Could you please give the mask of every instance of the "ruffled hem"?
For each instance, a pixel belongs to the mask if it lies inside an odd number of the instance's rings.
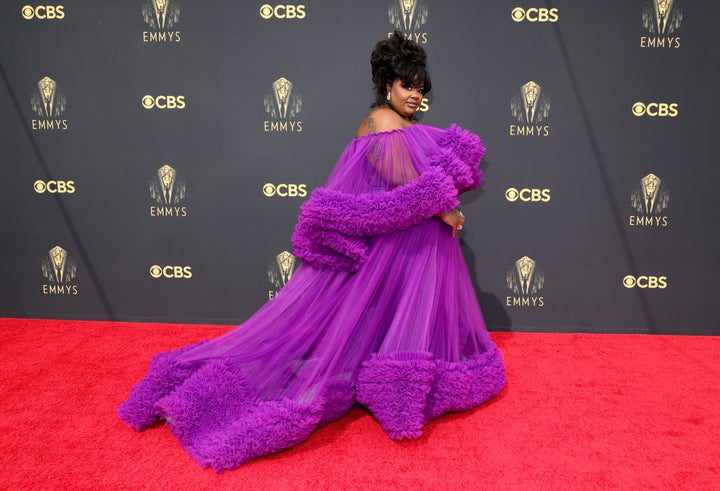
[[[155,408],[163,415],[170,429],[188,453],[204,467],[211,467],[218,472],[236,467],[254,458],[289,448],[305,440],[320,423],[323,411],[321,404],[301,404],[288,399],[277,401],[261,401],[253,390],[229,359],[217,359],[207,363],[172,393],[155,404]]]
[[[416,438],[421,436],[423,427],[427,422],[448,412],[468,410],[481,404],[496,395],[506,384],[504,365],[499,351],[494,349],[460,362],[451,362],[435,359],[427,352],[418,352],[375,354],[362,365],[357,384],[357,400],[369,409],[392,439]]]
[[[162,421],[162,415],[158,413],[154,406],[156,402],[171,393],[196,370],[191,367],[185,367],[180,365],[175,361],[178,356],[203,344],[208,341],[205,341],[189,345],[174,351],[159,353],[151,359],[150,367],[146,376],[132,388],[130,397],[117,408],[116,413],[121,420],[128,426],[138,431],[142,431]]]
[[[329,381],[318,395],[314,391],[307,404],[288,399],[266,401],[259,398],[231,358],[214,359],[194,368],[177,362],[176,357],[194,346],[155,356],[147,376],[134,387],[130,397],[116,410],[122,421],[134,429],[141,430],[164,420],[187,452],[204,467],[211,467],[218,472],[237,467],[256,457],[281,451],[301,443],[317,428],[346,414],[356,401],[366,406],[392,439],[419,438],[426,422],[448,411],[467,410],[480,404],[498,393],[505,383],[503,363],[499,353],[496,349],[461,362],[434,361],[430,352],[375,354],[363,364],[356,383],[348,375]]]

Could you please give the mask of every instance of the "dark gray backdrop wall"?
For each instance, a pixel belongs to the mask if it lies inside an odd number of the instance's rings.
[[[397,27],[427,48],[434,87],[420,115],[421,123],[444,127],[454,122],[479,134],[489,149],[482,165],[487,183],[462,199],[467,222],[460,239],[489,326],[493,329],[720,334],[711,306],[720,292],[718,206],[713,202],[720,176],[714,144],[718,123],[720,73],[716,27],[720,6],[710,1],[544,1],[486,2],[437,0],[313,1],[292,4],[185,0],[4,2],[0,11],[1,66],[3,242],[1,316],[180,322],[239,323],[279,293],[298,265],[289,242],[300,203],[325,179],[372,102],[369,55],[375,43]]]

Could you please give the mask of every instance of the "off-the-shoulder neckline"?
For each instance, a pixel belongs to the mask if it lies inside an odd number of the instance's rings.
[[[411,124],[403,128],[396,128],[391,130],[379,131],[366,134],[360,137],[356,137],[352,140],[356,141],[360,141],[367,138],[371,136],[384,135],[400,132],[404,132],[411,128],[421,126],[427,126],[420,123],[414,123],[416,124]]]

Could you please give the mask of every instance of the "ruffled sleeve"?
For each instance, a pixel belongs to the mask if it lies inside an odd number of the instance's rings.
[[[483,183],[482,171],[478,166],[484,155],[486,150],[480,138],[471,132],[453,124],[444,131],[438,142],[440,150],[430,157],[430,164],[442,168],[452,179],[460,194],[478,187]]]
[[[364,239],[369,236],[406,229],[442,212],[450,210],[458,205],[457,190],[451,178],[440,168],[434,167],[421,174],[416,180],[383,193],[371,193],[355,195],[320,188],[314,191],[311,197],[303,204],[293,238],[294,254],[310,264],[341,270],[356,271],[366,260],[368,249]]]

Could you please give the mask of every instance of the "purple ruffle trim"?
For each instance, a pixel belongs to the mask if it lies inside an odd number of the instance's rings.
[[[373,354],[371,359],[363,363],[358,379],[357,388],[357,400],[372,412],[388,435],[393,439],[416,438],[421,436],[424,423],[424,409],[434,381],[435,366],[430,353],[393,353],[384,355]]]
[[[447,412],[467,410],[477,406],[495,396],[506,384],[504,365],[499,351],[493,350],[476,356],[466,361],[454,362],[433,359],[432,355],[426,352],[412,353],[394,353],[374,356],[363,364],[357,383],[357,400],[371,411],[388,435],[393,439],[414,438],[421,436],[424,425],[429,421]]]
[[[154,406],[157,401],[169,394],[196,370],[192,368],[179,366],[175,360],[179,355],[204,343],[205,341],[189,345],[174,351],[159,353],[152,358],[147,375],[137,384],[132,388],[131,395],[126,401],[117,408],[116,412],[119,418],[128,426],[138,431],[144,430],[159,422],[163,419]]]
[[[237,467],[253,458],[287,449],[304,441],[316,428],[345,415],[357,400],[371,411],[391,438],[398,439],[419,437],[426,422],[446,412],[470,409],[495,396],[505,384],[505,373],[499,352],[495,349],[466,361],[453,363],[432,359],[430,353],[398,353],[374,355],[363,364],[356,384],[349,376],[330,381],[326,386],[309,390],[307,403],[287,399],[266,401],[259,398],[230,358],[212,359],[200,367],[190,368],[177,362],[176,357],[191,346],[173,352],[163,353],[155,357],[145,378],[134,387],[129,398],[117,411],[122,421],[134,429],[141,430],[164,419],[181,444],[196,461],[219,472]]]
[[[279,401],[262,401],[258,397],[229,359],[217,359],[209,362],[196,372],[171,394],[158,402],[155,406],[164,416],[170,429],[190,455],[204,467],[211,467],[218,472],[236,467],[254,458],[289,448],[305,440],[321,421],[323,411],[321,405],[302,404],[286,399]]]
[[[454,124],[444,131],[438,142],[442,150],[430,157],[431,164],[444,169],[447,174],[452,177],[459,194],[478,187],[482,184],[482,171],[478,166],[484,155],[486,150],[480,138],[471,132]]]
[[[503,361],[499,351],[495,347],[490,351],[476,355],[466,361],[458,362],[450,362],[442,360],[435,360],[436,370],[432,388],[424,412],[426,422],[434,419],[448,412],[466,411],[487,401],[499,393],[506,383],[505,370]]]
[[[147,375],[132,390],[130,396],[117,410],[117,414],[126,425],[140,431],[164,420],[187,452],[204,467],[211,467],[218,472],[236,467],[256,457],[284,450],[302,442],[317,428],[346,414],[355,402],[355,389],[350,378],[331,380],[319,395],[312,393],[307,398],[313,402],[305,404],[290,400],[266,401],[260,399],[230,358],[213,359],[200,366],[189,366],[176,362],[177,357],[198,344],[174,351],[158,354],[153,358]]]
[[[423,173],[416,180],[387,192],[352,195],[322,188],[317,188],[303,205],[293,237],[294,254],[304,261],[313,265],[344,271],[357,271],[367,258],[368,249],[364,239],[369,236],[403,230],[437,214],[454,208],[458,203],[456,186],[441,168],[435,167]]]

